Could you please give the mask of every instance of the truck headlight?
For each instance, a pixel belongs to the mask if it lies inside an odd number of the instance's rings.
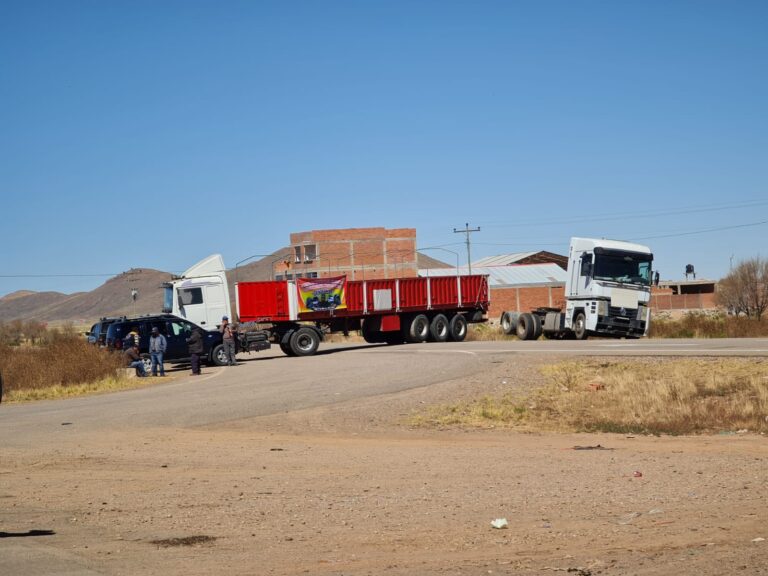
[[[599,302],[598,300],[597,313],[600,316],[608,316],[608,302],[604,300],[600,300]]]

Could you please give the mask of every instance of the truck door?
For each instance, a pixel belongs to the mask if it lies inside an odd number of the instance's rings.
[[[206,328],[208,327],[209,320],[208,315],[208,310],[204,298],[204,286],[183,286],[178,288],[178,294],[179,310],[184,317]]]

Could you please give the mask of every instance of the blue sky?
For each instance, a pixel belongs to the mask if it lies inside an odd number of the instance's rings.
[[[230,266],[251,254],[271,252],[287,244],[290,231],[367,226],[416,227],[420,246],[441,246],[464,255],[463,237],[452,232],[466,223],[482,231],[472,235],[473,257],[536,249],[565,252],[570,235],[632,239],[652,246],[662,278],[682,278],[685,264],[693,262],[700,277],[719,278],[738,260],[768,254],[768,115],[768,3],[760,1],[382,1],[5,1],[0,2],[0,295],[20,289],[72,291],[93,289],[107,278],[96,276],[142,266],[178,272],[211,253],[221,252]],[[429,255],[453,262],[450,252],[432,251]]]

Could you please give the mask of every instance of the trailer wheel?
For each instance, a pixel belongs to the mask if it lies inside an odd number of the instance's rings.
[[[308,356],[312,355],[317,351],[320,342],[320,338],[316,330],[308,327],[301,327],[291,335],[289,345],[295,356]]]
[[[460,342],[466,338],[467,332],[467,319],[461,314],[456,314],[451,319],[449,325],[450,340]]]
[[[426,341],[429,333],[429,321],[426,315],[422,314],[415,315],[408,325],[406,336],[405,334],[407,342],[417,343]]]
[[[503,332],[507,335],[511,335],[515,333],[518,318],[518,314],[514,312],[505,311],[507,312],[503,312],[500,321],[501,327]]]
[[[573,329],[574,335],[577,340],[586,340],[588,336],[586,325],[586,318],[584,312],[578,312],[574,318]]]
[[[430,340],[437,342],[443,342],[447,341],[449,334],[449,323],[447,317],[442,314],[437,314],[430,323],[429,332]]]
[[[534,315],[530,313],[524,313],[519,316],[516,328],[516,334],[519,339],[524,340],[531,340],[534,338],[535,330],[535,324]]]

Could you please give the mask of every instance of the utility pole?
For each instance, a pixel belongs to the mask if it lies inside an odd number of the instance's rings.
[[[481,230],[480,227],[470,229],[468,223],[465,223],[465,229],[458,229],[454,228],[453,233],[462,233],[466,234],[467,259],[468,261],[468,272],[470,276],[472,274],[471,267],[471,261],[470,238],[470,234],[474,232],[478,232]]]

